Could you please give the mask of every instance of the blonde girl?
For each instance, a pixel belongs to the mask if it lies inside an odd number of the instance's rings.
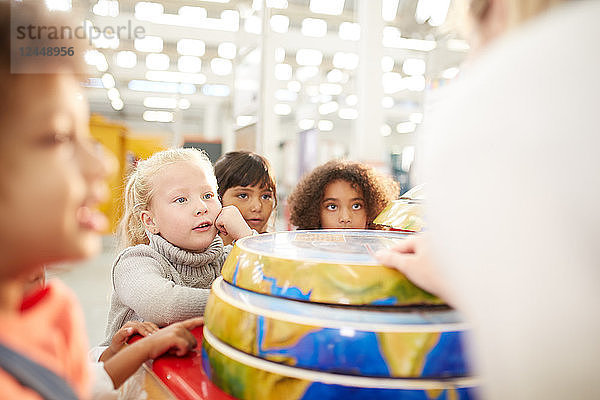
[[[127,321],[149,321],[161,326],[203,314],[211,284],[220,274],[220,270],[232,246],[224,247],[219,232],[229,235],[235,240],[252,234],[252,230],[246,223],[236,206],[222,207],[217,194],[217,183],[210,161],[203,151],[178,148],[157,153],[148,159],[140,162],[129,178],[125,190],[125,208],[119,229],[120,242],[126,247],[117,257],[112,268],[113,290],[107,325],[105,344],[109,343],[115,332]]]

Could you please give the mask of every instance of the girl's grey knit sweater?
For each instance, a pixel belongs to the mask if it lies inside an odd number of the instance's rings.
[[[112,267],[112,278],[113,290],[106,331],[106,336],[103,345],[109,345],[114,334],[129,320],[150,321],[162,326],[189,318],[203,315],[212,282],[220,275],[221,268],[232,246],[224,246],[221,238],[217,235],[209,247],[203,252],[191,252],[176,247],[159,235],[148,234],[150,243],[127,248],[118,255]]]

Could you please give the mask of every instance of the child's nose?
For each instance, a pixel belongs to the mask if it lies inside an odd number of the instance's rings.
[[[100,144],[96,144],[84,142],[78,145],[76,154],[79,161],[80,170],[88,185],[89,196],[97,201],[102,201],[109,197],[109,189],[106,180],[106,178],[116,172],[118,168],[118,160]]]
[[[199,200],[196,206],[196,215],[200,215],[206,213],[208,210],[208,208],[206,204],[203,200]]]
[[[82,165],[82,169],[85,176],[92,179],[98,179],[102,180],[114,173],[118,168],[118,162],[115,156],[108,152],[100,143],[82,143],[78,148],[80,151],[80,158]]]
[[[343,224],[347,224],[351,222],[351,219],[350,214],[347,209],[342,208],[340,212],[339,221],[339,222]]]
[[[252,198],[251,203],[251,210],[254,211],[258,211],[261,209],[262,205],[262,204],[259,198]]]

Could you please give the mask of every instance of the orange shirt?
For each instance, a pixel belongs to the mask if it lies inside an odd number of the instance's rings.
[[[59,281],[53,280],[44,288],[25,299],[19,314],[8,316],[0,315],[0,342],[63,377],[71,386],[79,397],[85,399],[89,398],[89,381],[87,359],[88,344],[85,333],[83,313],[72,291]],[[20,399],[41,399],[37,393],[23,387],[10,375],[0,369],[0,389],[3,398]]]

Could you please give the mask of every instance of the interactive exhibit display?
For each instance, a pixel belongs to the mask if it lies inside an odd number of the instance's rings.
[[[272,233],[241,239],[235,245],[222,270],[222,277],[214,282],[205,315],[202,368],[211,381],[225,392],[239,399],[471,399],[476,397],[476,379],[472,377],[465,354],[463,341],[467,327],[457,312],[445,305],[442,300],[416,287],[397,271],[378,265],[373,253],[382,248],[388,248],[409,235],[403,232],[355,230],[320,230]]]
[[[424,185],[418,185],[408,191],[397,200],[392,201],[376,218],[373,223],[381,229],[385,230],[411,232],[419,232],[423,230],[425,226],[423,218]]]

